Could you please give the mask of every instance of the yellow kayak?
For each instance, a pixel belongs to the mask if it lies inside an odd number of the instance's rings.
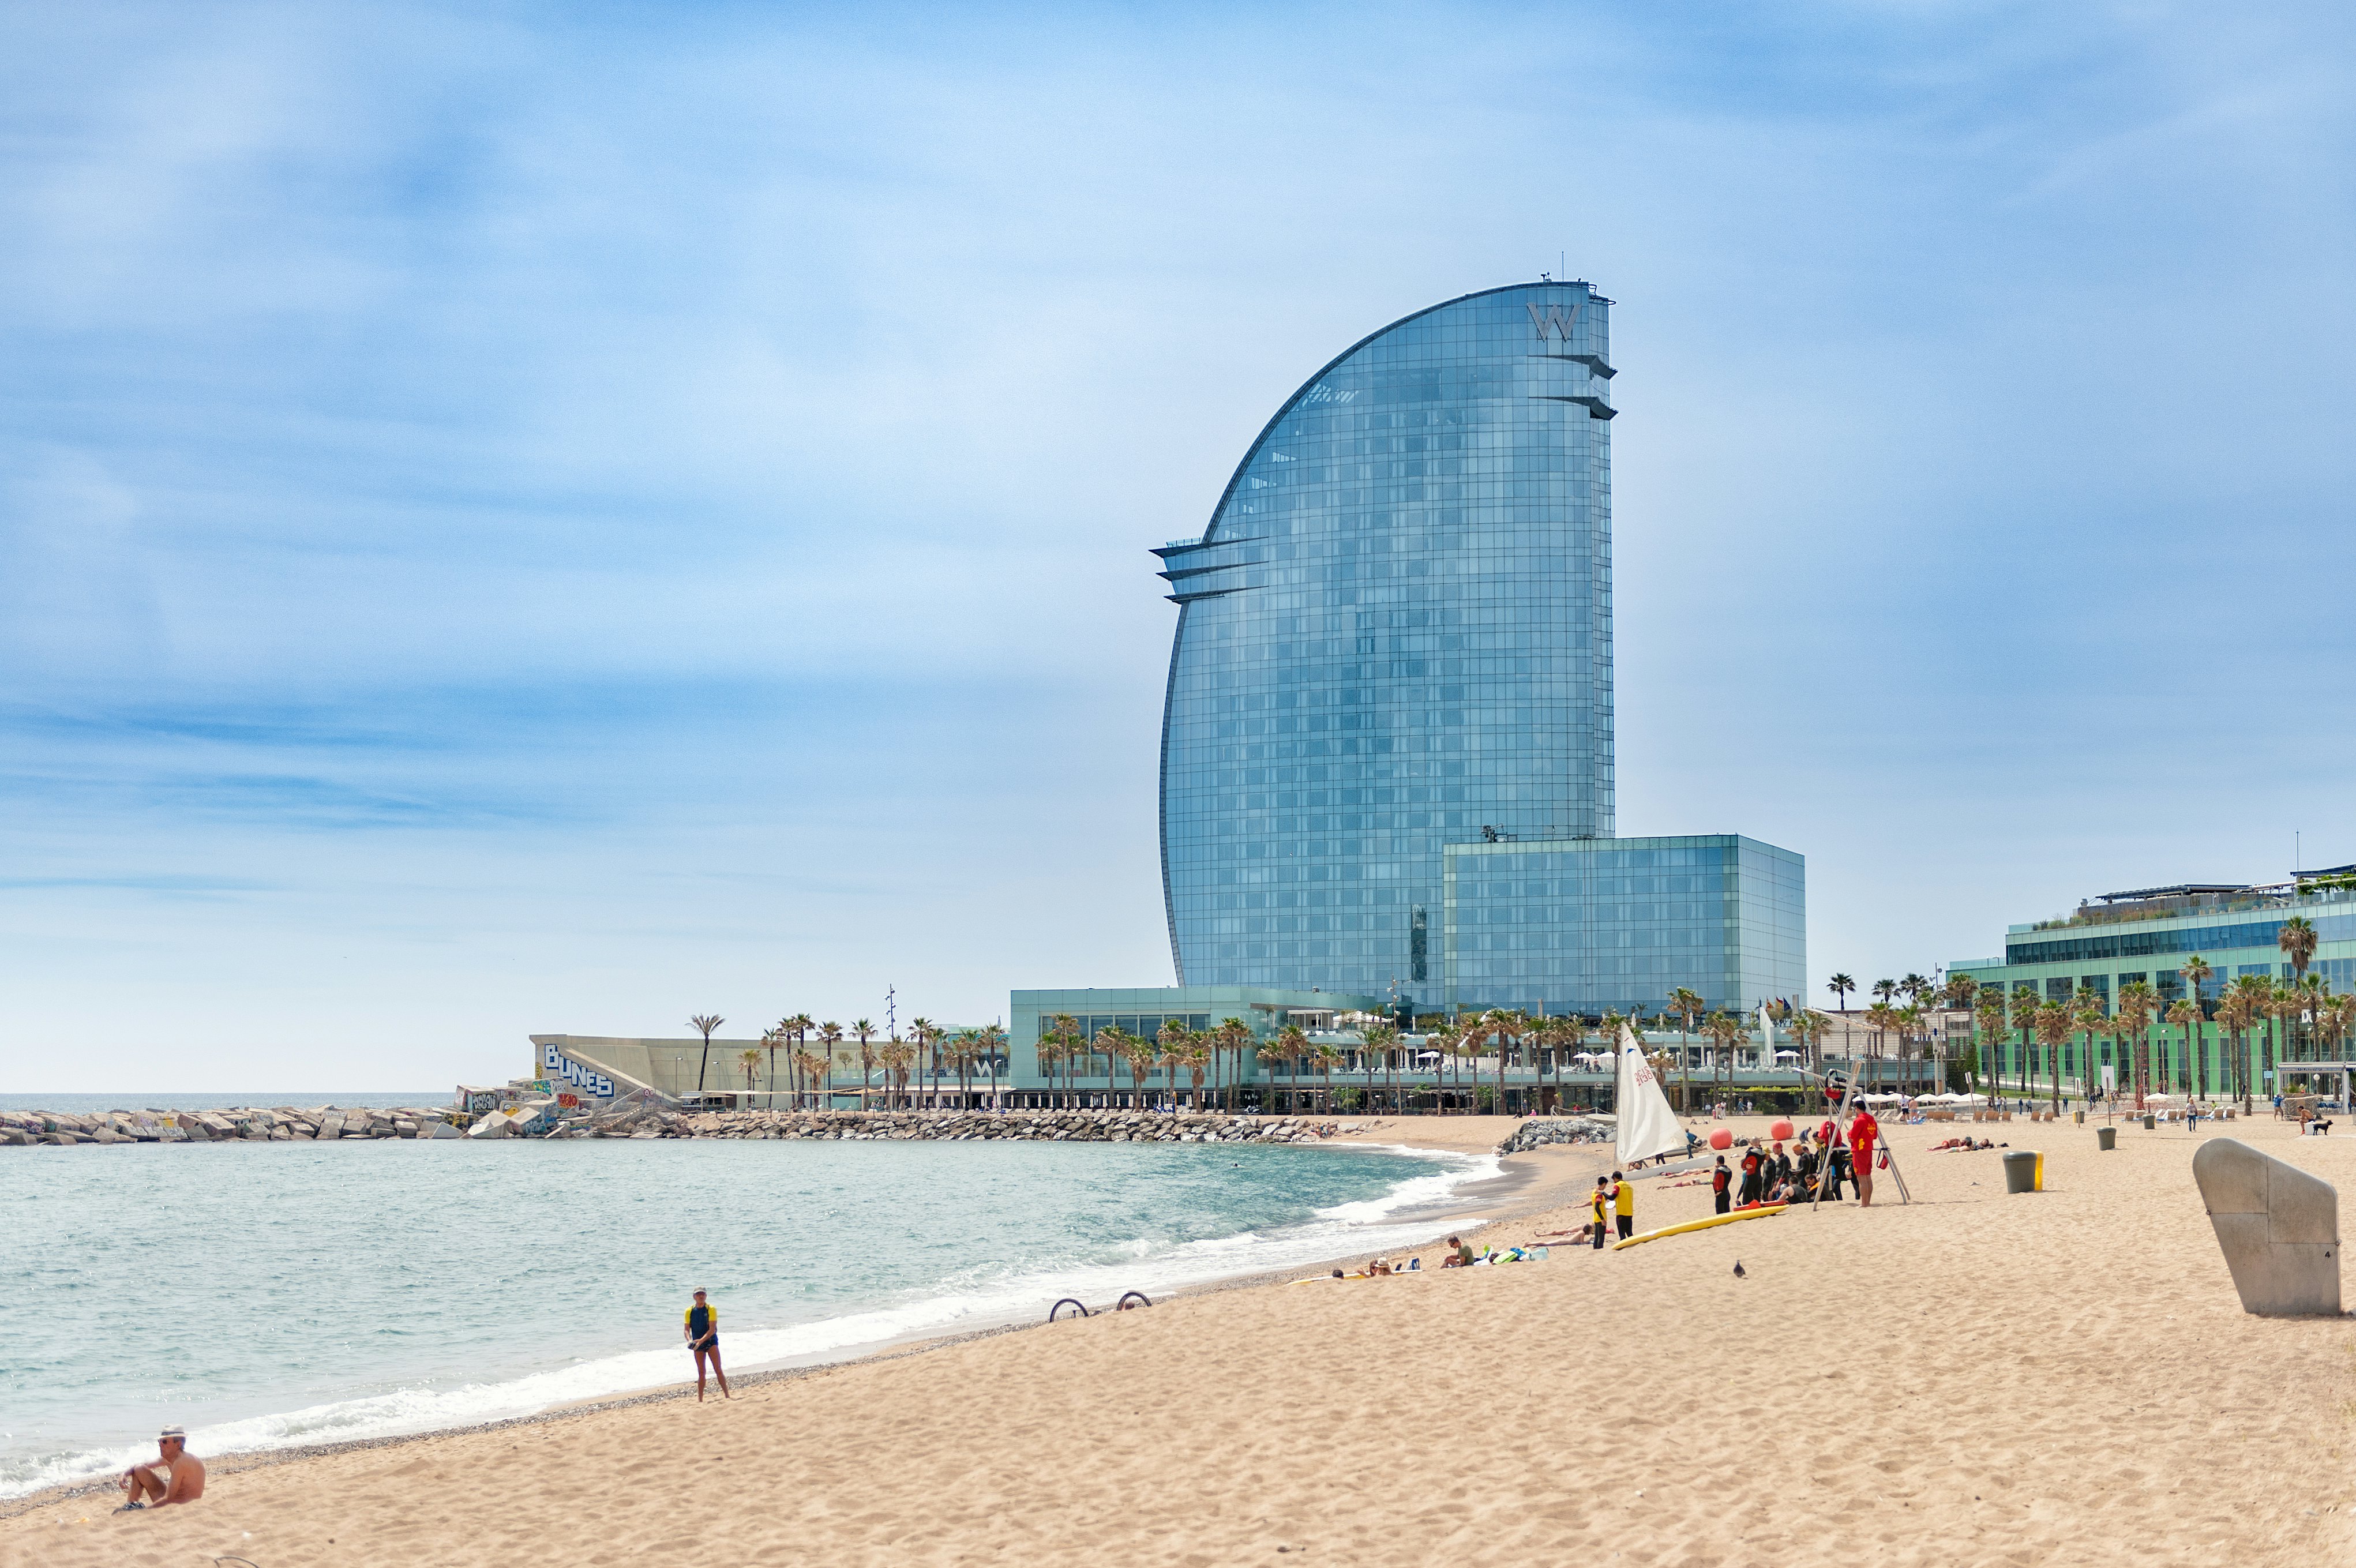
[[[1782,1213],[1788,1205],[1775,1204],[1743,1208],[1633,1235],[1612,1242],[1612,1250],[1617,1251],[1658,1239],[1724,1225],[1737,1221]]]

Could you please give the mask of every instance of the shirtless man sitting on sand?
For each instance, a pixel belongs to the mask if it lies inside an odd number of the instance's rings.
[[[199,1460],[187,1453],[184,1429],[176,1426],[165,1428],[159,1438],[159,1461],[152,1466],[134,1466],[124,1473],[120,1483],[128,1498],[121,1511],[193,1502],[203,1496],[207,1469]]]

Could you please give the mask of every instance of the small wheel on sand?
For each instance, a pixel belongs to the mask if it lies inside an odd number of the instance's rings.
[[[1117,1303],[1116,1311],[1132,1310],[1132,1303],[1135,1306],[1149,1307],[1153,1304],[1142,1292],[1131,1291],[1123,1294]]]
[[[1048,1319],[1050,1323],[1057,1321],[1064,1306],[1068,1305],[1075,1309],[1074,1313],[1066,1316],[1086,1317],[1091,1315],[1084,1304],[1074,1298],[1063,1298],[1055,1303],[1051,1308]]]

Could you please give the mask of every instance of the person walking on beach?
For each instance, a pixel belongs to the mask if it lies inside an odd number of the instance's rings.
[[[733,1399],[722,1365],[718,1339],[718,1320],[716,1308],[709,1305],[705,1290],[693,1291],[693,1304],[684,1315],[685,1337],[695,1359],[699,1403],[705,1398],[706,1364],[708,1359],[710,1373],[716,1378],[725,1398]]]
[[[1618,1238],[1624,1240],[1632,1237],[1634,1201],[1633,1183],[1626,1180],[1621,1172],[1614,1171],[1613,1176],[1612,1197]]]
[[[159,1456],[155,1465],[134,1466],[124,1472],[119,1484],[128,1498],[118,1512],[193,1502],[203,1496],[207,1472],[203,1463],[187,1453],[185,1429],[173,1426],[165,1428],[158,1438]]]
[[[1872,1199],[1872,1170],[1879,1131],[1878,1124],[1869,1111],[1860,1106],[1852,1119],[1849,1129],[1852,1178],[1857,1187],[1860,1208],[1870,1206]]]
[[[1762,1195],[1762,1160],[1756,1144],[1747,1146],[1741,1159],[1740,1205],[1746,1208],[1757,1205]]]
[[[1712,1185],[1714,1195],[1715,1212],[1721,1215],[1730,1212],[1730,1175],[1723,1155],[1718,1156],[1712,1174]]]
[[[1592,1246],[1594,1250],[1602,1250],[1606,1244],[1611,1200],[1611,1193],[1607,1178],[1599,1174],[1590,1199]]]

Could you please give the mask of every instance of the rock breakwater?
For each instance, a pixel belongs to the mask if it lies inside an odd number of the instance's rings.
[[[935,1112],[691,1112],[643,1099],[599,1111],[535,1101],[478,1117],[448,1109],[246,1108],[196,1112],[116,1111],[84,1114],[51,1112],[0,1112],[0,1145],[67,1145],[144,1143],[481,1137],[778,1139],[883,1141],[987,1141],[1002,1139],[1116,1143],[1315,1143],[1340,1134],[1337,1123],[1304,1118],[1114,1111]]]
[[[1607,1115],[1561,1118],[1534,1119],[1523,1122],[1510,1138],[1499,1145],[1498,1154],[1508,1155],[1553,1144],[1596,1143],[1609,1141],[1616,1137],[1616,1118]]]
[[[984,1141],[1000,1139],[1118,1143],[1142,1142],[1315,1143],[1339,1134],[1338,1124],[1296,1117],[1263,1117],[1114,1111],[914,1112],[794,1112],[767,1111],[687,1113],[643,1104],[558,1130],[554,1135],[574,1137],[653,1136],[765,1139],[888,1141]]]
[[[40,1111],[0,1111],[0,1145],[245,1141],[321,1141],[346,1138],[458,1137],[463,1115],[444,1110],[277,1107],[190,1112],[112,1111],[82,1114]]]

